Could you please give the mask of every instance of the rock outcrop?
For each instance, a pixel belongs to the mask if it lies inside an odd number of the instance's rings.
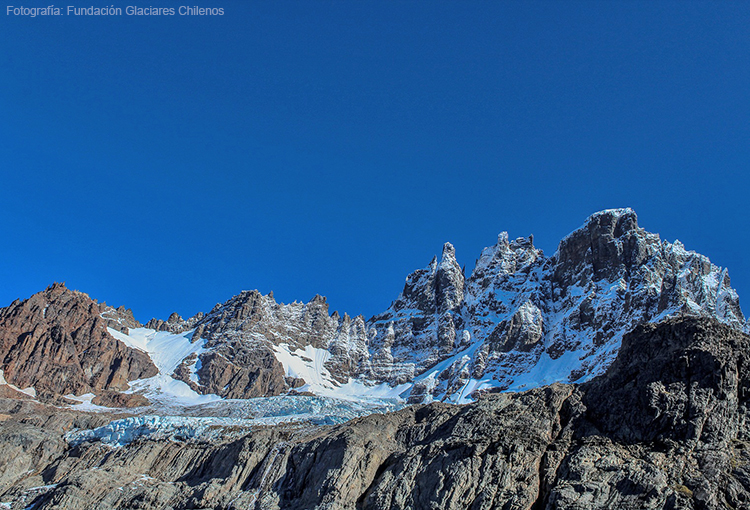
[[[170,315],[166,321],[159,319],[153,318],[146,323],[145,327],[151,329],[158,331],[167,331],[173,333],[182,333],[194,328],[196,324],[202,320],[205,315],[201,312],[186,320],[184,319],[178,314],[175,312]]]
[[[24,301],[16,301],[9,306],[0,310],[0,367],[6,380],[19,388],[33,388],[39,397],[89,393],[108,389],[121,391],[127,389],[129,381],[155,375],[158,371],[146,353],[130,348],[110,335],[106,328],[116,324],[125,329],[132,316],[96,302],[83,293],[69,290],[62,284],[56,284]]]
[[[0,428],[0,444],[17,452],[13,462],[0,461],[0,501],[10,508],[115,508],[316,509],[343,510],[427,508],[475,509],[703,509],[748,508],[750,501],[750,430],[747,419],[750,337],[713,319],[683,317],[643,326],[624,336],[618,358],[604,375],[582,385],[556,384],[523,392],[488,395],[473,404],[459,406],[440,403],[413,406],[394,413],[359,418],[340,426],[309,429],[283,426],[260,428],[244,435],[227,428],[222,439],[212,441],[143,439],[119,448],[90,442],[70,447],[59,438],[60,420],[72,426],[71,418],[55,417],[57,425],[41,428],[46,412],[37,409],[29,422],[21,425],[22,410]],[[94,418],[77,418],[79,426]],[[42,437],[49,446],[41,451]]]
[[[408,276],[403,290],[387,311],[374,317],[368,321],[372,362],[369,377],[375,380],[388,382],[393,385],[409,381],[452,353],[461,345],[462,336],[458,335],[465,324],[460,309],[464,300],[465,286],[465,276],[455,257],[455,248],[449,243],[445,243],[439,263],[435,257],[426,269],[417,270]]]
[[[629,209],[612,209],[593,214],[583,226],[564,238],[552,258],[533,246],[533,237],[511,240],[503,232],[495,245],[484,249],[471,275],[465,281],[449,244],[444,250],[442,260],[409,275],[404,290],[387,311],[368,320],[372,378],[393,383],[417,379],[411,392],[411,402],[438,399],[464,403],[480,392],[510,389],[520,390],[552,382],[582,382],[604,372],[618,352],[623,335],[642,324],[677,316],[712,317],[740,331],[746,328],[737,293],[731,288],[727,271],[712,264],[705,256],[684,249],[680,242],[669,243],[639,227],[635,213]]]
[[[337,313],[330,314],[325,297],[316,296],[308,303],[295,302],[290,304],[277,303],[272,294],[263,295],[256,291],[246,291],[215,307],[207,315],[200,314],[198,320],[183,327],[194,328],[193,338],[205,341],[205,351],[197,357],[201,367],[197,370],[198,382],[189,380],[189,371],[181,370],[174,375],[202,393],[215,393],[226,398],[247,398],[278,395],[299,386],[301,382],[288,375],[274,353],[280,345],[292,351],[309,347],[327,352],[326,366],[331,384],[346,382],[349,377],[356,376],[365,370],[369,356],[364,318],[341,316]],[[180,323],[175,319],[172,323],[176,326]]]

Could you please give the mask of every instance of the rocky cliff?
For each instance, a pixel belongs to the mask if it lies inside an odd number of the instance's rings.
[[[0,501],[8,508],[85,508],[348,509],[463,508],[484,509],[713,509],[750,507],[750,439],[747,419],[750,378],[750,337],[711,318],[672,318],[657,324],[644,324],[624,336],[617,359],[605,374],[581,385],[554,384],[520,393],[488,395],[465,407],[440,403],[412,406],[396,413],[360,418],[340,426],[309,429],[285,426],[258,428],[249,433],[228,429],[213,441],[141,439],[120,448],[88,441],[73,447],[61,438],[60,431],[96,418],[67,414],[45,419],[38,408],[31,418],[20,409],[2,429],[1,443],[15,452],[12,462],[0,462]]]
[[[677,241],[670,243],[641,228],[632,209],[614,209],[596,213],[561,241],[557,250],[550,258],[534,246],[533,237],[512,239],[502,232],[495,245],[485,248],[467,278],[450,243],[445,244],[440,258],[407,276],[403,290],[386,311],[369,319],[330,311],[324,297],[316,296],[307,303],[280,304],[270,295],[248,290],[186,320],[174,313],[165,321],[152,318],[143,329],[128,310],[97,305],[82,294],[63,293],[57,286],[0,311],[0,368],[14,384],[47,392],[83,393],[104,389],[123,390],[129,380],[153,376],[155,367],[143,356],[170,362],[158,366],[163,375],[182,381],[190,392],[227,398],[247,398],[285,394],[291,391],[331,395],[370,394],[385,384],[411,403],[435,401],[466,403],[489,391],[522,390],[556,382],[584,382],[604,372],[617,355],[623,335],[642,324],[677,316],[712,317],[739,331],[747,328],[736,293],[731,287],[727,270],[714,265],[704,256],[687,250]],[[171,345],[166,339],[189,340],[194,347]],[[40,383],[39,373],[55,375]],[[147,347],[140,339],[157,339]],[[174,362],[172,352],[185,354]]]
[[[69,290],[62,284],[56,284],[24,301],[17,301],[0,310],[0,369],[5,380],[20,388],[32,388],[32,392],[44,396],[77,395],[105,390],[127,390],[129,381],[150,377],[158,372],[146,353],[130,348],[110,335],[107,331],[108,327],[127,332],[129,327],[139,326],[129,310],[112,308],[94,301],[86,294]]]

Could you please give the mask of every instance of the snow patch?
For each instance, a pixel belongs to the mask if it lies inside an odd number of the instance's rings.
[[[404,384],[393,387],[385,383],[375,384],[359,379],[348,378],[347,382],[342,384],[333,378],[325,364],[331,357],[331,353],[327,350],[313,347],[309,345],[303,349],[299,348],[293,350],[288,344],[272,345],[277,360],[283,365],[286,377],[293,377],[302,379],[307,383],[296,390],[300,391],[308,391],[317,395],[348,400],[357,399],[396,399],[409,388],[412,384]]]
[[[205,351],[205,340],[199,339],[195,342],[191,342],[195,330],[190,330],[182,333],[160,332],[146,328],[136,328],[130,329],[127,335],[111,328],[107,328],[110,334],[130,347],[146,352],[160,372],[154,377],[133,381],[127,393],[141,393],[153,402],[165,401],[171,404],[192,405],[220,400],[219,396],[211,394],[203,395],[197,392],[184,382],[175,379],[171,376],[184,359],[194,355],[198,356]],[[193,365],[194,370],[198,369]]]
[[[330,359],[331,355],[329,351],[308,345],[303,349],[292,350],[288,344],[282,344],[278,345],[273,345],[274,353],[277,359],[283,366],[287,377],[292,377],[304,379],[311,388],[332,388],[337,385],[329,371],[324,365]]]
[[[4,371],[0,369],[0,385],[7,385],[11,388],[17,391],[28,395],[35,399],[36,397],[36,391],[34,387],[30,387],[22,389],[14,385],[9,383],[4,377]]]
[[[89,393],[81,395],[68,394],[63,397],[67,399],[79,402],[79,403],[72,406],[72,408],[79,411],[102,412],[111,412],[115,409],[107,407],[93,404],[92,400],[97,396],[93,393]]]

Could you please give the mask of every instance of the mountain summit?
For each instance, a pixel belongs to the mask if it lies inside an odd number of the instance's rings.
[[[669,316],[713,317],[741,331],[745,323],[736,292],[731,288],[727,271],[712,264],[705,256],[686,250],[680,242],[670,243],[640,228],[633,209],[613,209],[595,213],[580,227],[564,238],[552,258],[533,246],[533,236],[509,241],[507,233],[501,233],[495,245],[484,249],[471,275],[465,281],[451,249],[444,249],[443,261],[408,275],[404,289],[387,311],[368,320],[371,350],[376,358],[389,361],[390,375],[383,370],[374,374],[393,383],[411,380],[410,401],[448,400],[464,403],[475,391],[531,388],[555,382],[580,382],[602,373],[615,358],[623,335],[642,323],[657,322]]]
[[[413,403],[439,400],[464,404],[487,392],[529,389],[556,382],[583,382],[603,373],[617,355],[623,336],[638,326],[678,316],[714,318],[738,331],[746,328],[736,292],[731,287],[727,270],[714,265],[704,256],[685,249],[679,241],[670,243],[640,227],[634,210],[614,209],[595,213],[560,242],[557,251],[549,258],[533,245],[533,236],[511,240],[503,231],[494,245],[484,249],[468,279],[451,244],[445,242],[440,258],[406,276],[404,288],[386,311],[369,319],[330,312],[325,298],[317,295],[308,303],[277,304],[273,296],[249,290],[187,320],[174,313],[167,321],[152,319],[143,327],[122,309],[116,310],[57,286],[0,310],[2,337],[0,358],[7,382],[49,393],[77,395],[104,390],[139,392],[151,399],[178,397],[247,398],[293,393],[352,398],[400,396]],[[52,381],[30,375],[36,368],[49,366],[62,375]]]

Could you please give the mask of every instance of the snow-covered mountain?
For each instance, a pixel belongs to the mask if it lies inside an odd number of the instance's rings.
[[[106,326],[109,335],[124,345],[118,360],[149,358],[159,371],[157,375],[130,370],[128,394],[139,393],[154,401],[164,397],[175,402],[208,404],[226,399],[310,394],[361,400],[401,397],[411,402],[447,401],[465,403],[485,391],[522,390],[556,382],[582,382],[602,373],[616,357],[623,335],[639,324],[678,315],[714,317],[740,331],[746,327],[736,292],[730,286],[727,271],[712,264],[705,256],[687,250],[677,241],[670,243],[638,226],[636,214],[628,208],[598,212],[561,241],[555,254],[549,258],[533,245],[533,237],[511,240],[502,232],[495,245],[484,249],[468,279],[459,265],[453,245],[445,243],[441,258],[407,276],[403,290],[388,309],[370,319],[330,313],[325,298],[317,296],[307,303],[278,304],[272,296],[249,290],[185,321],[174,313],[167,321],[153,319],[142,328],[127,310],[98,305],[85,305],[101,319],[87,324],[90,330]],[[13,331],[4,336],[2,358],[8,382],[24,387],[40,383],[18,368],[16,340],[25,334],[17,319]],[[23,308],[26,319],[45,322],[44,310],[61,300],[59,286],[2,310],[0,319],[17,317]],[[84,381],[68,386],[74,394],[123,389],[122,375],[111,389],[99,366],[96,384]],[[90,369],[83,366],[76,376],[84,378]],[[23,381],[13,381],[15,373],[25,373]]]
[[[445,244],[441,260],[409,275],[404,290],[387,311],[368,321],[373,359],[386,360],[392,380],[411,380],[410,401],[427,401],[434,399],[465,402],[478,390],[526,389],[554,382],[582,382],[602,373],[616,357],[623,335],[639,324],[677,315],[712,316],[740,330],[745,324],[736,292],[730,287],[727,271],[712,264],[706,257],[685,249],[680,242],[669,243],[639,227],[635,213],[630,208],[598,212],[560,242],[557,252],[549,258],[533,245],[533,237],[511,240],[502,232],[495,245],[484,249],[469,278],[465,280],[451,245]],[[387,378],[383,369],[375,374]]]

